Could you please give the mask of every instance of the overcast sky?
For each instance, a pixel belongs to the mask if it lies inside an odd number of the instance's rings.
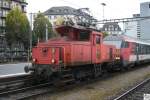
[[[27,10],[28,13],[34,12],[35,13],[39,11],[43,12],[50,8],[54,6],[69,6],[79,9],[77,8],[82,8],[86,7],[90,8],[91,14],[96,18],[100,20],[101,18],[102,20],[102,8],[101,3],[106,3],[105,12],[105,18],[109,19],[114,18],[123,18],[132,17],[132,14],[135,14],[140,12],[140,4],[141,2],[145,2],[150,1],[150,0],[27,0],[28,3]]]

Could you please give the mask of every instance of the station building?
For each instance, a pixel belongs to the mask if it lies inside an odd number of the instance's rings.
[[[140,21],[141,33],[141,39],[150,41],[150,19],[144,19],[146,20],[142,20]],[[140,16],[142,17],[146,17],[150,16],[150,2],[143,2],[145,3],[141,3],[140,6]]]

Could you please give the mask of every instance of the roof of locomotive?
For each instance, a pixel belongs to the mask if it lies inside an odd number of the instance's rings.
[[[124,41],[137,43],[141,44],[150,45],[150,42],[146,41],[145,41],[131,37],[127,36],[128,35],[116,34],[112,34],[114,35],[109,35],[104,38],[104,41]]]
[[[59,25],[61,26],[56,26],[55,28],[57,32],[61,34],[66,32],[66,31],[74,29],[73,30],[83,31],[87,31],[92,32],[93,31],[97,32],[102,35],[100,32],[102,31],[98,30],[88,27],[85,27],[77,25],[72,26],[68,25]]]

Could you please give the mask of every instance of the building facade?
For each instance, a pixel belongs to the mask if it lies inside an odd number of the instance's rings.
[[[77,9],[67,6],[61,6],[59,7],[53,7],[44,12],[44,13],[50,21],[52,24],[53,25],[54,25],[56,20],[57,20],[57,18],[61,17],[65,19],[63,20],[68,20],[68,18],[72,20],[73,22],[78,24],[83,22],[84,23],[88,23],[92,24],[90,23],[94,20],[97,20],[95,19],[86,12],[82,10],[88,10],[88,8]]]
[[[150,19],[144,19],[146,20],[142,20],[140,21],[141,31],[141,39],[150,41]],[[143,17],[150,16],[150,2],[143,2],[145,3],[141,3],[140,6],[140,13],[141,17]]]
[[[5,34],[5,24],[6,16],[10,10],[16,7],[20,8],[22,11],[26,13],[26,7],[27,3],[26,0],[0,0],[0,36],[4,36]]]
[[[140,21],[132,21],[130,22],[126,22],[124,23],[124,27],[125,29],[124,34],[127,35],[131,37],[137,38],[141,38],[141,31],[140,33],[141,30],[140,25]],[[140,17],[140,14],[133,14],[133,18],[137,18]]]
[[[10,59],[17,57],[17,55],[21,55],[19,54],[23,52],[17,52],[16,47],[17,48],[19,48],[19,50],[23,50],[22,49],[21,47],[17,47],[14,46],[13,48],[14,50],[11,50],[11,52],[8,50],[7,43],[5,37],[5,25],[6,17],[10,10],[16,7],[17,7],[23,11],[25,14],[26,12],[26,6],[27,4],[25,0],[0,0],[0,63],[3,62],[5,62],[7,59],[12,58]],[[12,51],[16,50],[15,52],[12,52]]]
[[[105,23],[101,29],[102,32],[107,32],[109,34],[120,34],[121,33],[121,29],[119,25],[117,24],[119,23],[112,22],[108,22],[106,23]]]

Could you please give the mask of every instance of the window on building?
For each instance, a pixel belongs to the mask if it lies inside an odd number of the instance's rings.
[[[115,28],[115,31],[119,30],[117,29],[119,28]]]
[[[56,18],[56,16],[52,16],[54,17],[55,20]]]
[[[2,26],[2,19],[0,19],[0,26]]]
[[[2,20],[2,26],[5,26],[5,20]]]
[[[57,9],[56,12],[61,12],[61,9]]]
[[[16,4],[16,7],[20,6],[18,5],[20,4]]]
[[[64,9],[64,12],[67,13],[68,13],[68,9]]]
[[[51,19],[51,16],[49,16],[49,19]]]
[[[4,7],[8,6],[7,5],[6,1],[5,3],[4,1]]]
[[[2,15],[2,10],[0,8],[0,18]]]
[[[54,18],[54,16],[51,16],[52,21]]]
[[[50,12],[54,12],[54,10],[50,10]]]

